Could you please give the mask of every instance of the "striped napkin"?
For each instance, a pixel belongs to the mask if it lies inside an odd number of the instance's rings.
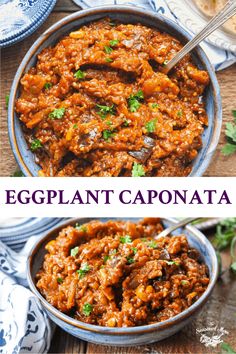
[[[97,6],[104,5],[125,5],[138,6],[144,8],[148,10],[153,10],[158,13],[167,17],[172,20],[181,25],[182,28],[189,32],[187,28],[181,24],[179,19],[176,16],[170,9],[168,5],[168,0],[137,0],[133,1],[121,0],[96,0],[98,1],[90,0],[73,0],[76,4],[84,9]],[[230,52],[216,47],[204,41],[201,45],[215,69],[217,71],[221,70],[235,63],[236,61],[236,55]]]

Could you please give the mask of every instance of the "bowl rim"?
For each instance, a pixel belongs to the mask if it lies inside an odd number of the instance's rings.
[[[85,223],[94,220],[100,220],[105,218],[93,218],[90,217],[86,218],[71,218],[51,229],[38,239],[31,249],[27,258],[26,270],[27,274],[27,281],[31,290],[40,301],[45,309],[51,314],[61,321],[78,329],[100,334],[115,335],[119,335],[140,334],[152,332],[158,330],[163,330],[177,324],[193,315],[205,304],[212,292],[218,277],[218,263],[216,253],[212,245],[205,235],[193,226],[187,226],[186,230],[194,235],[200,243],[205,245],[208,248],[212,265],[212,276],[210,277],[210,281],[206,290],[197,301],[188,308],[177,315],[167,320],[149,325],[138,326],[134,327],[108,327],[90,324],[74,319],[58,310],[47,301],[40,293],[36,287],[31,273],[34,259],[38,251],[44,242],[54,234],[58,232],[63,228],[77,222]],[[161,220],[171,223],[176,223],[179,221],[173,218],[161,218]],[[135,218],[127,218],[130,220],[138,220],[141,218],[137,217]],[[109,220],[113,220],[118,218],[107,218]],[[119,218],[121,220],[126,218]]]
[[[28,63],[31,58],[36,55],[38,49],[52,34],[59,30],[65,25],[74,21],[77,20],[94,15],[104,14],[104,16],[118,12],[133,15],[141,15],[148,20],[156,20],[159,22],[165,23],[172,28],[187,40],[192,39],[192,35],[172,20],[158,13],[141,8],[124,5],[112,5],[108,6],[106,5],[78,11],[67,16],[56,22],[43,33],[39,37],[33,45],[29,49],[25,55],[16,73],[11,88],[8,109],[8,134],[11,147],[15,158],[24,175],[30,177],[37,177],[37,175],[31,172],[29,168],[30,163],[27,164],[24,158],[20,147],[17,142],[15,127],[15,98],[18,91],[21,78]],[[205,65],[210,77],[213,91],[214,109],[214,128],[211,139],[206,146],[206,152],[203,159],[195,172],[188,175],[194,177],[202,176],[210,163],[212,156],[215,151],[219,141],[221,131],[222,119],[222,103],[218,81],[213,67],[203,49],[199,45],[194,50],[201,56],[201,60]],[[62,33],[60,37],[64,37]]]

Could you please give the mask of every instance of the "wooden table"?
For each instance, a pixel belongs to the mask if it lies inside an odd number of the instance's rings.
[[[58,20],[64,17],[70,13],[78,10],[78,7],[70,0],[59,0],[53,12],[42,26],[32,35],[21,42],[11,47],[2,50],[1,77],[1,108],[3,106],[0,123],[0,152],[1,156],[0,167],[0,176],[11,176],[17,168],[8,140],[7,123],[7,116],[5,106],[5,96],[9,93],[12,81],[16,71],[22,59],[29,48],[43,31]],[[228,69],[224,70],[217,74],[221,88],[223,103],[223,117],[224,123],[233,120],[231,110],[236,108],[235,96],[236,68],[236,64]],[[236,176],[236,154],[229,157],[223,156],[221,152],[222,147],[225,142],[224,129],[222,129],[220,142],[211,164],[205,174],[207,176]]]

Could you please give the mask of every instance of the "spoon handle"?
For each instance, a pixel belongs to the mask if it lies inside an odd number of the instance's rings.
[[[164,68],[164,72],[167,73],[187,54],[194,48],[203,40],[206,38],[213,32],[223,24],[235,14],[236,14],[236,0],[229,0],[224,7],[217,15],[213,17],[207,25],[190,41],[168,62],[167,63]]]
[[[187,218],[182,220],[176,224],[170,226],[161,232],[161,233],[154,237],[156,239],[158,239],[162,237],[165,237],[175,230],[181,227],[185,226],[190,223],[199,219],[199,216],[198,218],[194,217],[196,218]]]

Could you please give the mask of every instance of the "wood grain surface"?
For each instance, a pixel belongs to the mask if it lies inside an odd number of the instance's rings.
[[[5,103],[5,98],[7,94],[9,94],[12,81],[14,77],[15,73],[25,54],[29,48],[43,31],[58,20],[64,17],[70,13],[80,9],[70,0],[59,0],[53,11],[45,23],[33,34],[22,42],[18,43],[11,47],[3,49],[1,55],[1,75],[0,79],[1,84],[0,103],[1,110],[0,125],[0,152],[1,156],[0,167],[0,176],[11,176],[18,168],[12,153],[8,139],[7,122],[7,113]],[[225,142],[224,126],[227,121],[233,121],[232,110],[236,108],[236,103],[235,99],[236,91],[235,87],[236,77],[236,65],[234,65],[229,68],[217,73],[217,75],[221,88],[223,104],[223,126],[219,145],[211,163],[204,176],[236,176],[236,154],[226,157],[222,155],[221,150]]]

